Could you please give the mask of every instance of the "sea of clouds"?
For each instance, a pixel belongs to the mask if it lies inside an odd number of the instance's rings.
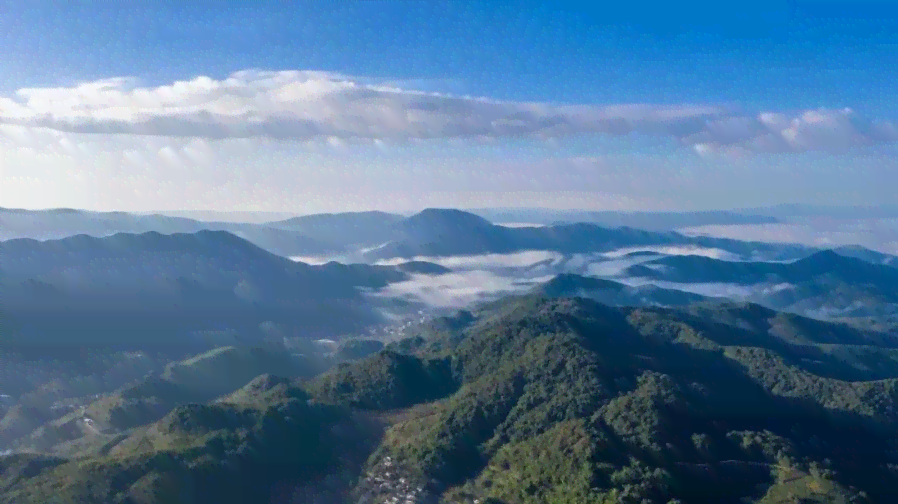
[[[440,275],[412,275],[408,280],[392,284],[378,292],[378,296],[395,297],[417,301],[433,307],[445,308],[466,306],[471,303],[508,294],[523,293],[561,273],[572,273],[607,278],[633,287],[652,285],[713,297],[726,297],[736,299],[746,299],[754,295],[761,295],[792,287],[787,284],[748,286],[720,284],[662,282],[626,276],[626,268],[667,255],[698,255],[725,260],[744,260],[737,255],[715,248],[689,246],[685,247],[640,247],[624,248],[603,253],[566,255],[549,251],[529,251],[510,254],[491,254],[472,256],[432,257],[421,256],[413,259],[439,264],[452,270],[451,273]],[[406,260],[389,260],[378,264],[395,265]],[[634,252],[653,252],[651,255],[629,256]]]

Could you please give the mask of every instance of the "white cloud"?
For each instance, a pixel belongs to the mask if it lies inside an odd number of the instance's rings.
[[[0,98],[0,122],[75,132],[178,136],[196,136],[218,138],[259,136],[289,139],[327,138],[331,144],[347,138],[386,139],[477,137],[488,137],[535,133],[599,131],[626,133],[642,122],[682,129],[681,121],[720,114],[720,108],[707,106],[618,106],[608,107],[556,106],[534,103],[514,103],[420,91],[367,83],[338,74],[304,71],[263,72],[242,70],[223,80],[200,77],[153,88],[140,88],[132,79],[110,79],[69,87],[20,89],[13,98]]]
[[[384,140],[476,138],[480,141],[526,134],[548,139],[571,133],[629,134],[633,130],[676,138],[701,154],[723,151],[732,154],[755,152],[784,152],[853,147],[898,140],[898,130],[893,123],[866,123],[849,110],[809,110],[792,117],[769,111],[753,117],[710,105],[556,105],[541,103],[509,102],[401,88],[402,82],[386,85],[333,73],[308,71],[240,71],[220,81],[203,76],[158,87],[141,87],[131,78],[112,78],[69,87],[20,89],[10,98],[0,97],[0,123],[71,132],[210,138],[267,138],[301,140],[320,139],[333,148],[341,148],[349,141],[368,141],[385,148]]]
[[[299,262],[311,265],[321,265],[326,264],[334,259],[330,257],[308,256],[290,256],[289,259],[296,262]]]
[[[523,291],[533,286],[521,284],[513,277],[500,276],[487,271],[474,270],[457,273],[444,274],[439,276],[413,275],[409,280],[392,284],[378,291],[376,295],[387,297],[398,297],[415,300],[432,307],[450,308],[458,308],[466,306],[474,302],[510,293]]]
[[[612,277],[616,279],[626,271],[626,269],[632,266],[643,263],[656,258],[657,257],[631,257],[607,260],[605,261],[589,261],[585,268],[586,274],[591,276],[606,277]]]
[[[453,270],[478,270],[502,268],[526,268],[543,262],[550,261],[554,264],[562,259],[562,254],[553,251],[532,250],[506,254],[490,254],[462,256],[433,257],[423,256],[416,257],[412,260],[431,262]],[[388,265],[395,265],[407,261],[407,259],[394,259],[377,262],[377,264]]]
[[[653,252],[666,255],[694,255],[729,261],[740,261],[742,258],[738,255],[731,252],[716,248],[692,245],[686,246],[652,246],[623,248],[604,253],[604,256],[610,258],[619,258],[631,253],[638,252]]]
[[[537,228],[546,227],[545,224],[532,223],[514,222],[500,222],[495,224],[503,227],[512,228]]]

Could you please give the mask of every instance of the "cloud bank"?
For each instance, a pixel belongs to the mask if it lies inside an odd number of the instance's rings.
[[[352,140],[371,142],[466,138],[492,139],[527,135],[546,139],[581,133],[629,134],[634,131],[670,137],[702,155],[795,152],[849,148],[898,141],[898,128],[894,123],[867,121],[849,109],[804,111],[791,115],[775,112],[748,115],[715,105],[565,105],[500,101],[482,98],[403,89],[401,83],[385,85],[334,73],[309,71],[241,71],[221,80],[203,76],[158,87],[142,87],[132,78],[105,79],[69,87],[19,89],[12,97],[0,97],[0,124],[44,128],[63,132],[222,139],[259,137],[286,140],[323,139],[333,145]]]
[[[469,270],[436,276],[412,275],[409,280],[391,284],[377,292],[376,296],[389,297],[396,297],[422,303],[433,308],[461,308],[476,302],[514,293],[521,293],[532,287],[513,277],[498,275],[489,271],[479,270]],[[545,277],[538,280],[547,281],[552,277]]]
[[[820,247],[835,247],[847,245],[858,245],[887,254],[898,254],[898,219],[891,218],[875,219],[815,219],[795,219],[791,222],[775,224],[735,225],[713,225],[681,229],[680,232],[692,236],[710,236],[750,241],[797,243]]]
[[[377,292],[376,296],[404,298],[436,308],[459,308],[474,302],[512,293],[523,293],[561,273],[573,273],[607,278],[632,286],[654,285],[703,295],[744,299],[754,294],[772,292],[790,287],[785,284],[778,286],[745,286],[725,284],[691,284],[658,281],[624,276],[628,267],[655,259],[664,255],[700,255],[728,260],[743,260],[739,256],[719,249],[695,246],[672,247],[641,247],[625,248],[603,253],[565,255],[550,251],[534,250],[508,254],[490,254],[466,256],[436,257],[418,256],[414,260],[432,262],[451,269],[451,273],[440,275],[411,275],[408,280],[391,284]],[[377,262],[381,265],[395,265],[406,261],[406,258]],[[633,252],[654,252],[653,255],[627,256]]]
[[[694,255],[729,261],[739,261],[744,259],[738,255],[718,248],[693,245],[685,245],[681,246],[648,246],[623,248],[604,253],[604,256],[612,259],[623,257],[629,254],[639,252],[652,252],[661,255]]]

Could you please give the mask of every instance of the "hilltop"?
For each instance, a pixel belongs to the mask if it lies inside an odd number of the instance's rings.
[[[605,304],[616,306],[684,306],[696,303],[710,301],[708,297],[677,290],[661,288],[653,285],[631,286],[611,280],[584,276],[573,274],[559,274],[548,281],[533,288],[531,292],[549,297],[583,297],[590,298]]]

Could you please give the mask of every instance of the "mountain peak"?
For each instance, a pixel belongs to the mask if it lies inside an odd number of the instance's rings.
[[[815,253],[800,260],[798,262],[823,266],[838,264],[843,264],[855,261],[851,258],[847,257],[831,249],[827,249]]]
[[[570,273],[563,273],[557,275],[548,281],[536,287],[534,291],[551,297],[564,296],[575,294],[580,291],[586,291],[604,289],[618,291],[624,287],[624,285],[614,281],[586,276]]]
[[[456,209],[427,208],[416,214],[409,217],[405,220],[405,224],[420,224],[449,225],[461,227],[490,227],[494,225],[489,221],[475,214]]]

